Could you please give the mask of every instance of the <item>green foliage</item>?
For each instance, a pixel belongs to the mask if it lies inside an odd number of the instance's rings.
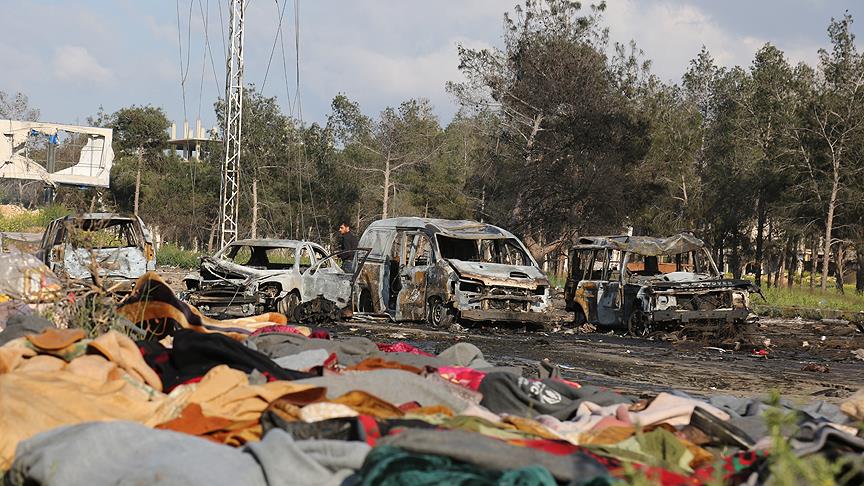
[[[770,288],[763,288],[762,291],[767,301],[767,305],[772,307],[810,309],[823,309],[849,311],[859,311],[864,308],[864,295],[860,295],[850,291],[844,294],[839,294],[834,291],[822,291],[818,289],[811,290],[806,288],[783,288],[774,287]],[[763,304],[761,298],[754,297],[754,304]]]
[[[57,205],[52,205],[33,212],[28,212],[13,216],[7,217],[0,215],[0,231],[5,232],[38,232],[43,230],[51,221],[69,214],[70,212],[67,208]]]
[[[162,266],[169,266],[190,269],[197,268],[199,264],[200,253],[187,250],[173,244],[164,244],[158,250],[156,256],[157,265]]]
[[[167,148],[168,136],[167,131],[171,124],[162,108],[150,106],[133,106],[120,109],[107,119],[107,126],[114,130],[114,151],[121,155],[138,155],[139,150],[145,159],[152,160],[160,158],[163,151]]]

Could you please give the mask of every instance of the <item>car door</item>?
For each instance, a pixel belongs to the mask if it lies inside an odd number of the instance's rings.
[[[398,294],[396,320],[421,320],[425,318],[426,312],[425,306],[426,298],[426,281],[427,273],[434,263],[434,256],[431,242],[428,236],[421,232],[408,232],[405,239],[407,245],[404,252],[406,257],[399,270],[399,275],[401,287]]]
[[[604,258],[602,279],[598,282],[597,291],[597,323],[604,325],[617,325],[620,321],[621,307],[622,303],[621,292],[621,252],[614,250],[608,249],[603,252]]]
[[[359,249],[342,251],[334,253],[318,261],[304,271],[301,276],[301,302],[308,302],[318,297],[322,297],[337,304],[340,309],[350,304],[353,293],[354,283],[360,270],[368,255],[369,249]],[[351,259],[354,271],[349,272],[343,271],[343,261]]]

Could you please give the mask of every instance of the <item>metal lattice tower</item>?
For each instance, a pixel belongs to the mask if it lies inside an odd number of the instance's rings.
[[[238,238],[238,222],[239,206],[238,202],[240,167],[240,155],[242,130],[243,76],[244,65],[243,56],[244,32],[244,16],[247,0],[229,0],[229,50],[226,73],[226,94],[224,144],[225,157],[223,162],[220,192],[221,213],[220,220],[220,248]]]

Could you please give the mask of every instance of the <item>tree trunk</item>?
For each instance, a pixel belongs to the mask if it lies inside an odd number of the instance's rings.
[[[835,284],[837,291],[841,294],[845,294],[844,287],[845,259],[846,253],[843,243],[838,243],[835,250]]]
[[[252,210],[251,233],[251,238],[257,238],[258,212],[258,193],[257,188],[258,178],[257,173],[253,176],[252,187]]]
[[[385,163],[383,190],[382,215],[382,219],[388,218],[389,204],[390,176],[391,178],[390,167],[390,162],[388,158]]]
[[[864,241],[859,241],[855,248],[856,248],[856,260],[857,265],[856,274],[856,293],[860,295],[864,294]]]
[[[817,270],[818,254],[818,238],[814,236],[812,240],[811,251],[809,287],[812,291],[815,287],[815,275]]]
[[[829,201],[828,212],[826,219],[825,239],[823,249],[824,258],[822,267],[821,288],[823,291],[827,290],[827,280],[829,272],[829,265],[832,242],[832,233],[835,208],[839,190],[839,167],[835,161],[834,168],[834,176],[832,186],[831,196]]]
[[[798,238],[792,240],[787,248],[787,263],[788,261],[787,287],[791,289],[794,285],[794,281],[798,268],[797,250],[798,246]]]
[[[757,204],[757,231],[756,240],[755,263],[755,284],[761,287],[762,281],[761,283],[763,261],[764,243],[764,237],[766,218],[766,212],[764,200],[764,196],[760,195]]]
[[[134,200],[134,206],[133,213],[137,216],[139,212],[139,198],[140,190],[141,172],[140,163],[139,161],[136,173],[135,183]]]
[[[733,238],[732,245],[732,252],[730,256],[730,265],[732,270],[733,278],[736,279],[741,279],[742,273],[740,258],[740,242],[737,235]]]
[[[780,255],[780,259],[776,274],[775,273],[774,283],[775,287],[783,287],[785,284],[784,279],[787,263],[787,253],[785,246]]]
[[[217,216],[211,226],[208,239],[207,248],[209,254],[212,254],[214,250],[214,243],[217,227],[219,220],[219,216]]]

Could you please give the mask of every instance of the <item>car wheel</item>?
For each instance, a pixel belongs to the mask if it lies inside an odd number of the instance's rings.
[[[447,328],[455,322],[455,318],[451,309],[447,306],[438,298],[435,298],[430,300],[427,306],[427,321],[431,326],[439,328]]]
[[[637,310],[632,312],[628,320],[628,333],[633,336],[640,337],[644,337],[651,333],[653,329],[652,328],[651,323],[647,315],[642,312]]]
[[[282,314],[283,314],[288,318],[289,322],[295,320],[295,312],[300,303],[300,296],[293,292],[287,295],[277,303],[277,311]]]

